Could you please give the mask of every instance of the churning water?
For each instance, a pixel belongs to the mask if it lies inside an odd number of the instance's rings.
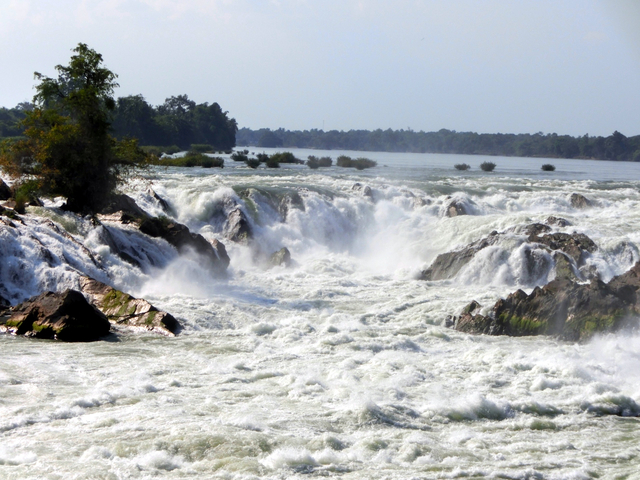
[[[638,478],[640,458],[640,336],[629,333],[599,337],[580,345],[551,339],[473,336],[446,329],[444,319],[475,298],[486,308],[519,287],[529,291],[553,278],[553,269],[541,250],[536,268],[526,268],[526,251],[537,248],[515,234],[484,250],[452,280],[427,282],[415,278],[438,254],[465,245],[490,233],[559,215],[572,223],[561,231],[586,233],[600,247],[587,261],[606,280],[629,269],[640,257],[640,164],[553,160],[556,172],[539,171],[544,160],[490,157],[498,166],[493,174],[479,171],[483,157],[368,153],[380,166],[361,172],[334,167],[312,171],[301,164],[254,171],[228,160],[225,169],[158,169],[133,185],[130,194],[153,215],[162,212],[146,192],[149,185],[172,205],[176,219],[208,238],[223,240],[232,259],[227,278],[215,278],[194,256],[180,256],[166,243],[117,224],[101,227],[51,208],[34,209],[19,231],[0,225],[2,295],[15,303],[47,289],[76,287],[78,274],[87,274],[148,300],[179,318],[186,328],[180,336],[129,335],[91,344],[70,344],[0,335],[0,479],[222,478],[227,479],[332,477],[393,479],[478,477],[555,479]],[[225,213],[239,205],[250,220],[254,236],[253,245],[233,244],[223,238]],[[263,259],[284,246],[290,249],[294,265],[266,269]],[[443,213],[453,197],[468,206],[473,215],[446,218]],[[139,269],[112,254],[104,232],[140,263]],[[593,209],[575,210],[568,199],[579,192],[595,202]],[[294,150],[298,157],[338,153]],[[453,163],[471,163],[471,171],[456,172]]]

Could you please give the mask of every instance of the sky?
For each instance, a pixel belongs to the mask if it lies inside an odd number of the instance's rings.
[[[615,129],[628,136],[640,134],[640,0],[55,0],[0,0],[0,106],[11,107],[34,97],[34,71],[55,77],[55,65],[67,64],[76,44],[85,43],[103,55],[105,66],[119,75],[116,96],[142,94],[150,104],[159,105],[169,96],[185,94],[198,103],[218,102],[241,127],[338,130],[390,128],[435,131],[442,129],[488,133],[552,133],[576,135],[610,135]]]

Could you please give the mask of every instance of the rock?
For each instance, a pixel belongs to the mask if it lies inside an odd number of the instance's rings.
[[[95,341],[108,334],[110,329],[110,324],[105,315],[89,303],[81,293],[75,290],[68,290],[61,293],[47,292],[32,298],[14,308],[11,315],[2,326],[2,330],[14,334],[38,338],[51,339],[74,342]]]
[[[283,248],[276,252],[271,255],[269,259],[269,264],[272,266],[278,266],[282,265],[288,268],[291,264],[291,256],[289,251],[285,246]]]
[[[173,216],[174,212],[172,208],[166,200],[161,197],[151,188],[149,188],[147,193],[148,193],[151,198],[157,202],[157,203],[164,212],[169,214]]]
[[[128,223],[131,221],[139,219],[145,219],[151,217],[143,209],[139,207],[135,201],[129,196],[122,194],[112,195],[107,206],[102,209],[100,213],[107,215],[119,213],[122,212],[122,219],[123,223]]]
[[[420,279],[425,280],[439,280],[448,279],[454,277],[464,266],[468,264],[479,251],[498,242],[500,237],[497,231],[493,231],[489,236],[470,244],[462,249],[456,251],[444,253],[437,256],[428,269],[421,272]]]
[[[457,199],[453,199],[447,206],[445,210],[445,216],[449,217],[453,217],[465,215],[472,215],[473,211],[471,205],[474,203],[470,201],[464,201]]]
[[[583,209],[593,206],[593,202],[582,195],[577,193],[573,193],[570,197],[570,203],[574,208]]]
[[[546,220],[545,222],[549,225],[554,225],[562,228],[564,227],[571,226],[571,223],[567,220],[561,217],[549,216]]]
[[[557,278],[543,287],[537,287],[528,295],[520,289],[497,302],[488,316],[475,315],[467,307],[453,322],[456,329],[464,332],[497,335],[524,336],[529,335],[555,335],[566,340],[574,341],[587,339],[596,333],[613,332],[625,327],[638,326],[638,315],[640,311],[640,298],[637,293],[640,288],[640,261],[633,268],[624,274],[616,277],[606,284],[595,278],[588,284],[580,284],[566,278]]]
[[[181,331],[181,325],[173,316],[166,312],[160,311],[144,299],[138,299],[89,277],[81,277],[80,283],[83,293],[89,297],[91,303],[103,313],[104,313],[110,322],[118,326],[158,333],[168,336],[173,336]]]
[[[359,183],[356,183],[352,186],[352,190],[360,192],[363,196],[373,199],[373,192],[371,188],[371,187],[363,185]]]
[[[192,249],[209,259],[214,267],[223,272],[228,267],[230,260],[225,248],[221,242],[215,241],[213,245],[206,240],[202,235],[193,233],[184,225],[173,221],[167,218],[148,217],[141,221],[139,227],[140,231],[152,237],[158,237],[162,238],[182,252],[188,249]]]
[[[229,213],[223,229],[226,238],[230,239],[232,241],[240,243],[247,243],[252,237],[252,230],[249,222],[243,211],[239,208],[236,208]]]
[[[286,220],[288,216],[290,211],[296,209],[305,212],[305,207],[303,199],[297,191],[295,191],[286,194],[282,197],[278,205],[278,210],[282,218],[282,219]]]
[[[441,254],[437,256],[428,269],[423,270],[419,278],[423,280],[440,280],[453,278],[463,267],[469,263],[480,250],[496,244],[507,234],[526,235],[528,243],[536,243],[552,252],[562,252],[565,256],[559,256],[554,253],[553,257],[556,262],[556,278],[560,277],[583,280],[582,274],[572,266],[567,256],[572,259],[578,268],[584,266],[588,255],[596,251],[598,247],[590,238],[583,234],[574,233],[570,234],[562,233],[546,233],[552,231],[548,225],[535,223],[530,225],[512,227],[501,233],[494,231],[487,237],[472,243],[461,249]],[[530,271],[535,271],[537,260],[532,256],[528,256]]]
[[[1,178],[0,181],[0,200],[6,200],[10,199],[12,195],[11,189]]]

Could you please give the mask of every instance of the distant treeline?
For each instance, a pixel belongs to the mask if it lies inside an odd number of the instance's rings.
[[[228,150],[234,147],[236,143],[237,124],[234,118],[228,118],[228,113],[223,111],[218,103],[209,104],[207,103],[197,104],[185,95],[167,98],[164,103],[155,107],[146,102],[142,94],[117,98],[112,120],[113,135],[119,139],[127,137],[138,138],[140,145],[170,146],[175,144],[182,149],[187,149],[193,144],[208,144],[216,150]],[[13,109],[0,108],[0,137],[13,137],[22,135],[22,131],[17,123],[25,117],[25,111],[34,107],[29,103],[22,103]]]
[[[578,158],[612,160],[640,161],[640,136],[627,137],[617,131],[607,137],[585,135],[578,137],[563,135],[538,133],[534,134],[481,134],[470,132],[459,132],[443,129],[437,132],[428,132],[408,130],[367,130],[333,131],[313,130],[297,131],[241,128],[236,135],[237,144],[241,146],[331,149],[369,151],[465,154],[565,158]]]

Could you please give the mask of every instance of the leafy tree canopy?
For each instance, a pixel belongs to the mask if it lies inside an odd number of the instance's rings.
[[[79,212],[96,212],[105,204],[118,183],[129,168],[144,163],[147,157],[138,147],[135,140],[116,141],[110,134],[111,114],[116,105],[113,96],[117,75],[102,65],[102,55],[81,42],[75,49],[68,66],[57,65],[58,78],[50,78],[36,72],[34,77],[41,82],[36,86],[35,105],[31,110],[24,110],[24,138],[11,141],[5,141],[0,152],[0,163],[11,173],[17,176],[27,175],[36,179],[38,189],[45,194],[67,197],[67,209]]]

